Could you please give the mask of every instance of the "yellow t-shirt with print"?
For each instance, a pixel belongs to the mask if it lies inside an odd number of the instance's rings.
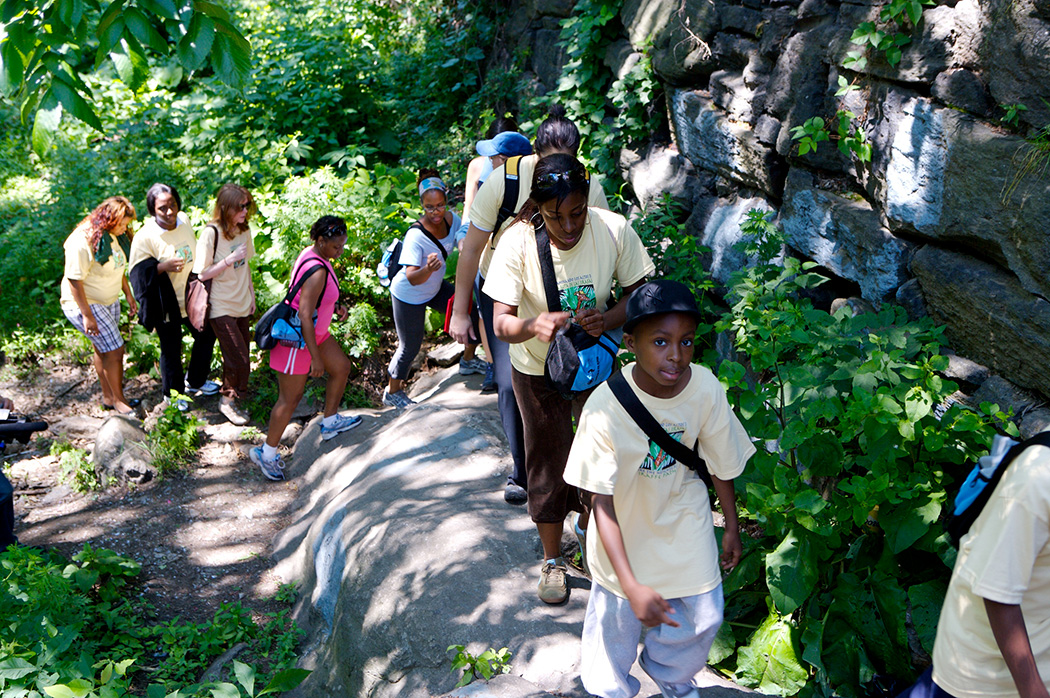
[[[591,493],[611,495],[628,559],[636,579],[667,598],[679,598],[709,592],[722,583],[708,489],[695,472],[681,464],[653,443],[618,401],[606,383],[595,389],[585,404],[564,472],[565,482]],[[699,437],[699,453],[706,461],[710,472],[724,481],[739,477],[755,448],[729,404],[723,386],[708,368],[692,364],[688,384],[675,398],[658,398],[638,389],[632,374],[640,370],[634,362],[623,368],[623,375],[643,405],[674,439],[691,446]],[[619,597],[626,597],[594,525],[587,539],[587,556],[593,580]]]
[[[64,242],[65,262],[63,278],[61,283],[60,302],[65,305],[76,305],[69,279],[82,282],[88,304],[110,305],[118,300],[121,294],[124,275],[128,261],[115,236],[110,235],[111,249],[111,258],[104,264],[99,264],[87,238],[88,227],[84,226],[76,228]]]
[[[505,192],[505,165],[497,168],[488,176],[474,198],[470,212],[470,222],[484,232],[493,232]],[[519,164],[519,176],[518,199],[514,208],[515,213],[520,211],[529,197],[535,168],[540,156],[535,154],[521,157]],[[487,278],[493,254],[504,231],[510,226],[513,217],[507,218],[486,246],[479,263],[479,269],[483,278]],[[589,206],[608,210],[609,205],[600,182],[596,176],[591,175],[588,203]]]
[[[623,287],[631,286],[653,272],[654,266],[637,234],[623,216],[601,209],[590,207],[581,239],[569,250],[560,250],[551,245],[551,251],[562,310],[574,313],[587,308],[596,308],[604,312],[607,308],[614,281]],[[486,279],[483,291],[496,301],[517,307],[518,318],[532,318],[548,310],[533,226],[522,221],[508,229],[501,238]],[[542,376],[549,343],[534,337],[524,342],[511,344],[509,353],[513,367],[525,374]]]
[[[185,214],[180,212],[178,216],[178,225],[172,230],[164,230],[152,219],[147,221],[133,239],[128,267],[133,269],[139,262],[151,257],[161,263],[178,255],[186,261],[181,272],[168,272],[183,317],[187,316],[185,305],[185,290],[188,279],[192,271],[197,240]]]
[[[216,228],[219,224],[212,222],[205,226],[197,243],[196,256],[193,273],[200,275],[203,271],[214,264],[214,260],[222,260],[243,245],[248,248],[245,258],[224,269],[212,279],[209,297],[211,318],[226,316],[238,318],[250,316],[255,310],[255,299],[248,262],[255,254],[253,239],[250,230],[238,232],[231,241],[220,233],[216,242]]]
[[[1025,450],[1008,468],[992,496],[966,536],[962,538],[955,566],[939,620],[933,655],[933,681],[957,698],[975,698],[991,696],[1018,696],[1018,691],[993,635],[984,604],[984,599],[1021,607],[1033,654],[1043,681],[1050,679],[1050,510],[1050,448],[1033,446]]]

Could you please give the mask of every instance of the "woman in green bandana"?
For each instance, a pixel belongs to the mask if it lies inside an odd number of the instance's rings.
[[[115,409],[121,414],[133,414],[139,400],[126,401],[123,390],[123,340],[120,333],[120,295],[122,291],[129,304],[131,317],[137,313],[137,305],[126,276],[132,234],[131,225],[137,213],[127,197],[115,196],[106,200],[80,222],[64,243],[65,268],[61,286],[61,303],[64,314],[76,328],[88,337],[94,348],[93,362],[101,384],[103,409]]]

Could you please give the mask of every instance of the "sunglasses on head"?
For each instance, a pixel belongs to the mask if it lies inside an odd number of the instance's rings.
[[[573,171],[547,173],[537,177],[537,183],[547,186],[555,185],[560,182],[564,182],[568,184],[575,184],[585,181],[585,177],[578,171],[572,170]]]

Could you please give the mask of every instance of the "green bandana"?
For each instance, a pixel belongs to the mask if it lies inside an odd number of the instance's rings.
[[[99,264],[103,265],[107,263],[112,255],[111,242],[111,235],[107,233],[102,235],[98,248],[95,254],[95,259]],[[127,235],[121,235],[116,238],[126,260],[130,254],[130,242]]]

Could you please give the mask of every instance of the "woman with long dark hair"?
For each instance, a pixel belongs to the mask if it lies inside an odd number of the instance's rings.
[[[211,220],[203,229],[197,244],[194,271],[202,281],[211,281],[209,300],[210,309],[208,322],[219,343],[223,359],[223,376],[219,410],[233,425],[248,424],[249,416],[236,404],[246,397],[250,370],[251,319],[255,309],[255,295],[248,262],[256,254],[248,220],[256,209],[250,191],[239,185],[227,182],[217,192]]]
[[[582,539],[588,521],[576,489],[567,485],[562,477],[573,436],[573,417],[578,418],[589,390],[569,401],[545,382],[544,367],[549,343],[560,328],[574,322],[594,337],[624,324],[625,299],[655,269],[638,235],[622,216],[588,205],[589,180],[583,165],[570,155],[556,154],[540,159],[533,174],[529,199],[499,242],[483,291],[494,300],[494,334],[509,345],[514,392],[522,418],[526,469],[528,473],[528,510],[539,532],[544,558],[538,590],[541,601],[558,604],[568,598],[566,568],[560,549],[564,518],[571,511],[584,512],[576,521],[577,535]],[[559,293],[560,311],[550,312],[544,286],[538,244],[547,245]],[[624,290],[619,304],[611,305],[614,283]]]
[[[125,274],[132,240],[132,225],[136,218],[135,207],[122,195],[107,199],[80,222],[64,243],[65,267],[61,285],[61,307],[68,320],[91,341],[93,349],[93,364],[100,382],[103,408],[115,410],[124,415],[133,414],[139,401],[126,401],[123,390],[123,371],[124,341],[120,333],[120,295],[122,291],[129,304],[131,315],[136,315],[138,308]]]

